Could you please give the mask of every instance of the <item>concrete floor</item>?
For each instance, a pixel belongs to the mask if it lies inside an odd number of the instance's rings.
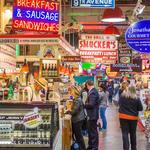
[[[105,134],[99,133],[100,142],[99,143],[99,150],[123,150],[122,145],[122,138],[121,131],[119,126],[118,117],[118,111],[116,107],[114,106],[110,106],[109,108],[108,106],[107,113],[108,129],[106,133]],[[144,133],[143,133],[138,130],[137,133],[137,150],[150,150],[150,144],[147,143],[146,140]],[[86,136],[85,141],[87,144],[87,138]]]

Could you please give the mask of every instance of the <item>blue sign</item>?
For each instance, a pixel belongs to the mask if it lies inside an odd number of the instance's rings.
[[[74,0],[70,1],[72,2],[72,7],[76,7],[81,8],[79,7],[90,8],[114,8],[115,6],[115,0]]]
[[[150,20],[142,20],[140,21],[135,23],[130,26],[127,30],[125,34],[125,38],[127,43],[130,48],[136,51],[143,53],[150,53]]]

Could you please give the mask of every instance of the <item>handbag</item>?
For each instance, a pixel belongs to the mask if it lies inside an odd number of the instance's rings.
[[[71,150],[80,150],[79,144],[78,144],[75,140],[71,146]]]
[[[71,150],[80,150],[80,147],[76,140],[74,136],[74,133],[72,136],[73,142],[71,146]]]

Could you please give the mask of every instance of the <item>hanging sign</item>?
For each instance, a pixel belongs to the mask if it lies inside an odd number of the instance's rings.
[[[127,46],[129,45],[127,45],[124,37],[121,37],[119,40],[118,55],[118,62],[120,63],[127,64],[132,62],[132,51],[130,47]]]
[[[72,2],[72,7],[77,7],[78,8],[82,7],[85,8],[114,8],[115,6],[115,0],[74,0],[70,1]]]
[[[127,43],[128,43],[129,47],[136,51],[143,53],[150,53],[150,20],[142,20],[138,22],[131,25],[127,30],[125,34],[125,38]]]
[[[117,64],[111,64],[111,69],[109,69],[113,72],[142,72],[142,60],[138,60],[140,59],[136,60],[133,60],[133,63],[129,64],[119,64],[121,63]]]
[[[81,62],[81,57],[79,56],[62,56],[61,59],[62,62]]]
[[[88,51],[100,50],[104,51],[104,50],[108,51],[113,50],[117,50],[118,48],[118,42],[115,37],[116,36],[101,34],[102,35],[96,34],[84,34],[82,35],[81,36],[81,40],[79,40],[79,49],[82,50],[90,50]]]
[[[110,67],[111,66],[107,67],[106,71],[106,75],[109,77],[114,78],[118,75],[118,72],[112,72],[110,71]]]
[[[30,31],[49,32],[51,32],[58,33],[59,29],[59,3],[57,2],[45,0],[14,0],[13,13],[13,27],[14,29],[18,29]]]
[[[81,38],[79,41],[79,46],[80,54],[81,58],[87,59],[87,58],[91,59],[95,58],[99,58],[104,61],[107,60],[112,60],[116,61],[117,60],[118,52],[118,42],[115,37],[116,36],[101,34],[83,34],[82,33]]]

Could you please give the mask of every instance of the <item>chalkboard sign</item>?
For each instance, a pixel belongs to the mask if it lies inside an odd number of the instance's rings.
[[[124,37],[120,37],[119,41],[118,56],[119,63],[126,64],[133,62],[132,61],[132,51],[126,43],[126,42]]]

